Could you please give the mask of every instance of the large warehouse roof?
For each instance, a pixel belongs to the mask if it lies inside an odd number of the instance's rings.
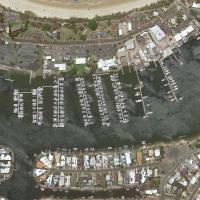
[[[174,38],[176,41],[177,42],[178,42],[184,38],[188,35],[193,31],[194,31],[194,29],[192,25],[191,25],[185,29],[181,32],[175,35]]]
[[[155,27],[150,28],[151,31],[155,37],[158,41],[162,40],[165,36],[165,34],[163,30],[157,25],[153,26]]]

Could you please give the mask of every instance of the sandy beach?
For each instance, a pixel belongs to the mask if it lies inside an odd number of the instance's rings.
[[[26,11],[30,11],[41,17],[55,17],[62,18],[79,17],[83,18],[87,17],[88,18],[92,18],[97,15],[107,15],[118,12],[123,12],[130,11],[131,9],[140,7],[159,1],[157,0],[75,0],[21,0],[0,0],[0,4],[6,7],[10,7],[12,9],[23,12]]]

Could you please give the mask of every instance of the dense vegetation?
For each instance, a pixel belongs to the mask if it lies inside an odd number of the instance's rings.
[[[95,31],[97,29],[97,25],[98,26],[95,18],[91,19],[88,23],[88,27],[93,31]]]

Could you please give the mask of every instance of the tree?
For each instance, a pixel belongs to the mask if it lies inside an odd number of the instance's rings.
[[[80,39],[85,41],[86,39],[86,35],[85,34],[81,34],[80,37]]]
[[[49,24],[46,23],[44,24],[42,29],[44,30],[42,31],[50,32],[51,28]]]
[[[88,27],[93,31],[95,31],[96,30],[98,25],[97,24],[97,23],[95,19],[91,19],[88,24]]]
[[[183,14],[181,10],[179,10],[178,12],[177,10],[176,17],[176,21],[178,24],[182,22],[183,20]]]

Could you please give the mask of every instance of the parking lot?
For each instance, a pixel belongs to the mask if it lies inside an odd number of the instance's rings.
[[[44,55],[50,55],[58,61],[67,60],[69,59],[72,60],[76,58],[83,57],[87,57],[91,56],[97,59],[109,58],[115,56],[116,54],[117,49],[116,49],[114,44],[106,44],[96,43],[98,44],[82,45],[75,45],[69,46],[69,45],[65,47],[66,46],[48,46],[44,47],[43,52]]]

